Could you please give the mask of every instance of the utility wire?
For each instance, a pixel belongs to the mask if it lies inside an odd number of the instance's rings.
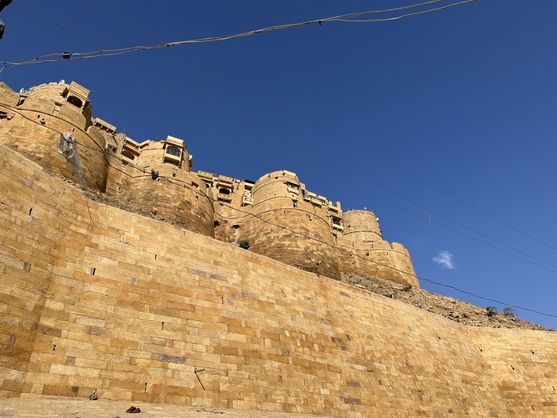
[[[352,175],[356,175],[364,181],[369,183],[376,187],[381,189],[400,199],[404,200],[430,213],[434,213],[447,220],[468,230],[493,241],[501,245],[524,255],[532,260],[525,258],[481,240],[460,231],[443,223],[436,221],[436,223],[445,227],[454,232],[459,233],[486,245],[490,247],[498,250],[544,269],[553,273],[557,273],[557,267],[538,258],[506,244],[490,236],[453,219],[437,211],[435,211],[411,199],[405,197],[371,180],[357,174],[349,172],[351,171],[344,169],[343,170]],[[355,146],[352,142],[343,140],[343,138],[323,128],[311,121],[298,114],[290,113],[294,116],[301,119],[305,122],[330,134],[334,134],[334,137],[353,146]],[[100,11],[107,14],[133,28],[137,31],[147,34],[147,32],[141,31],[131,24],[108,11],[95,6]],[[69,29],[70,32],[82,38],[86,37]],[[67,27],[61,23],[57,25],[63,28]]]
[[[42,11],[37,11],[25,4],[24,0],[18,0],[14,3],[23,7],[23,8],[32,13],[62,29],[67,31],[82,39],[86,40],[90,40],[90,38],[87,38],[71,28],[59,22]]]
[[[557,273],[557,266],[547,262],[535,256],[509,245],[474,228],[468,226],[438,211],[431,209],[416,201],[400,194],[368,178],[340,166],[341,170],[352,176],[358,177],[363,181],[401,200],[405,201],[422,210],[433,213],[446,220],[456,225],[482,237],[492,241],[504,248],[500,247],[459,230],[443,222],[436,220],[435,223],[454,232],[467,237],[478,242],[521,260],[536,266],[552,273]],[[330,165],[331,161],[316,154],[311,154],[316,158],[326,162]],[[406,209],[414,215],[418,216],[413,210]],[[11,109],[17,111],[17,107]]]
[[[460,198],[445,190],[423,179],[416,176],[404,169],[395,165],[387,160],[382,159],[380,158],[383,162],[403,172],[416,178],[422,182],[443,192],[477,210],[491,217],[496,220],[501,221],[500,219],[496,218],[492,215],[474,206]],[[113,14],[93,4],[91,5],[104,13],[108,14],[130,27],[145,34],[149,33],[142,31],[135,26]],[[494,248],[505,252],[513,256],[516,256],[516,254],[511,253],[489,244],[484,241],[479,240],[472,236],[466,235],[469,237]],[[77,33],[66,26],[57,22],[51,21],[56,24],[56,25],[73,33],[80,37],[85,38],[85,37]],[[536,259],[545,264],[552,266],[552,265],[542,260],[540,260],[530,255],[512,247],[509,248],[524,254],[529,257]],[[478,297],[482,299],[504,304],[504,302],[499,301],[491,299],[486,299],[478,295],[468,292],[468,294]],[[535,239],[536,238],[527,233],[517,228],[510,224],[506,224],[514,229]],[[455,232],[462,233],[462,232],[450,227],[447,225],[437,222],[435,222],[455,231]],[[428,281],[437,285],[444,286],[443,284],[426,279],[422,278],[423,280]],[[430,11],[441,10],[452,6],[443,6]],[[492,238],[487,236],[488,239],[491,239],[500,244],[505,245],[505,244]],[[434,2],[429,2],[420,4],[420,6],[430,3],[434,3],[437,1],[432,1]],[[466,225],[460,224],[460,226],[470,229]],[[547,244],[536,239],[539,242],[547,246]],[[398,9],[390,9],[384,11],[392,11]],[[476,233],[480,232],[472,229],[471,230]],[[443,217],[445,217],[441,214],[435,212],[437,214]],[[453,288],[452,286],[446,285],[446,287]],[[454,220],[449,219],[447,219],[452,222]],[[526,261],[530,261],[531,260],[523,259]],[[540,267],[545,268],[541,264]],[[370,21],[377,21],[375,20],[367,20]],[[367,151],[367,150],[359,148],[362,150]],[[416,7],[419,5],[412,5]],[[420,14],[424,12],[422,12],[415,14]],[[311,125],[316,126],[315,123]],[[321,126],[317,128],[322,129]],[[549,270],[554,272],[556,270]],[[460,2],[463,3],[468,3],[466,2]],[[378,184],[373,184],[376,186]],[[419,206],[424,207],[418,204]],[[397,19],[396,17],[393,19]],[[402,196],[398,196],[399,198]],[[456,289],[460,291],[460,289]]]
[[[134,30],[150,37],[153,37],[152,34],[137,26],[124,19],[110,11],[97,5],[95,1],[89,0],[83,0],[81,1],[87,4],[101,13],[106,15],[116,20]],[[155,38],[156,41],[162,42],[159,38]]]
[[[554,246],[537,238],[528,232],[521,229],[458,196],[435,184],[386,159],[347,139],[297,113],[287,111],[287,114],[291,115],[305,123],[327,134],[340,142],[346,143],[355,149],[371,156],[386,165],[403,173],[440,192],[506,226],[522,234],[547,247],[557,250]],[[441,213],[410,200],[411,203],[427,211],[430,215],[433,213],[463,228],[523,255],[551,267],[550,269],[539,264],[535,263],[538,266],[554,273],[556,272],[557,266],[548,263],[517,248],[513,247],[474,228],[472,228]],[[123,23],[138,32],[148,35],[153,38],[158,39],[154,35],[141,29],[111,12],[95,5],[89,0],[82,0],[102,12]],[[470,235],[464,234],[464,235],[491,247],[499,250],[511,255],[515,255],[507,251],[480,240]],[[457,233],[463,233],[438,221],[436,223],[444,226]],[[379,187],[388,192],[394,194],[391,190],[381,187],[377,183],[372,182],[375,187]],[[395,193],[398,198],[407,199]],[[528,262],[531,261],[519,256],[518,257]],[[369,182],[369,178],[363,180]],[[193,61],[199,64],[198,60]],[[208,66],[205,62],[203,65]]]
[[[198,38],[145,45],[140,45],[114,49],[108,49],[80,52],[60,52],[45,54],[32,59],[21,61],[1,61],[0,65],[12,67],[68,60],[86,59],[107,56],[113,56],[142,51],[172,47],[189,44],[220,42],[248,37],[271,32],[284,30],[311,25],[321,25],[325,23],[367,23],[354,20],[354,18],[372,15],[396,12],[428,6],[444,0],[431,0],[429,1],[393,8],[380,10],[369,10],[293,23],[276,25],[228,35]],[[434,12],[475,2],[477,0],[465,0],[439,7],[399,15],[392,17],[368,20],[373,23],[388,22],[410,17]]]
[[[428,210],[430,213],[434,213],[451,222],[499,244],[534,260],[534,261],[523,257],[479,239],[475,237],[464,233],[448,225],[438,221],[436,223],[457,233],[459,233],[490,247],[498,250],[549,271],[553,273],[557,273],[557,267],[538,258],[506,244],[475,229],[467,226],[444,215],[436,211],[430,209],[393,191],[366,178],[359,176],[365,181],[401,199],[405,200],[422,209]],[[120,18],[114,14],[91,3],[87,0],[83,0],[89,3],[98,10],[116,19],[135,30],[151,36],[152,35],[138,28],[125,20]],[[342,140],[344,139],[298,114],[292,114],[312,126],[324,131],[330,135],[332,134],[338,139]],[[50,19],[48,20],[60,27],[67,30],[73,34],[86,39],[86,37],[72,30],[65,25],[55,22]],[[355,146],[352,142],[344,140],[348,144]],[[359,147],[363,151],[368,151]],[[350,174],[355,175],[347,170]]]
[[[398,198],[402,198],[419,207],[437,215],[451,222],[499,244],[532,259],[551,267],[550,269],[541,264],[535,263],[538,266],[555,273],[557,267],[525,252],[502,242],[462,223],[448,217],[439,212],[435,211],[416,202],[405,198],[401,195],[395,194]],[[360,147],[352,142],[348,141],[332,132],[320,126],[298,114],[293,115],[301,119],[305,122],[329,134],[361,151],[363,151],[379,159],[383,162],[433,187],[484,213],[488,213],[479,209],[449,192],[429,182],[390,162],[382,158],[370,153],[364,148]],[[88,0],[84,0],[99,11],[116,19],[135,30],[144,34],[152,35],[140,29],[136,26],[121,18],[105,9],[101,8]],[[88,39],[88,38],[74,31],[65,25],[48,18],[49,21],[81,38]],[[394,11],[412,7],[416,7],[437,2],[442,0],[435,0],[435,1],[399,8],[385,10],[379,12]],[[503,249],[499,248],[467,235],[471,238],[511,255],[516,255]],[[374,182],[372,182],[375,187],[379,187],[392,194],[392,191],[381,186]],[[457,230],[441,223],[436,222],[456,232],[461,232]],[[530,236],[531,235],[518,229],[510,225],[514,229],[518,230]],[[532,262],[519,256],[518,257],[528,262]],[[447,8],[444,6],[435,10]],[[363,179],[369,182],[371,182],[367,179]],[[497,219],[491,215],[492,218]]]
[[[409,273],[392,266],[373,260],[355,253],[352,247],[331,244],[327,242],[279,224],[274,223],[248,211],[240,209],[222,202],[199,190],[191,188],[191,184],[172,177],[160,176],[159,177],[171,183],[178,183],[182,184],[190,190],[210,200],[213,206],[217,204],[221,205],[233,210],[258,219],[263,222],[307,239],[321,243],[334,249],[342,248],[352,252],[353,256],[400,273],[405,275],[409,275],[423,281],[439,286],[451,289],[461,293],[469,295],[485,301],[496,303],[516,309],[529,312],[548,317],[557,318],[557,314],[544,312],[534,309],[513,304],[493,298],[482,296],[476,293],[458,288],[458,287]],[[138,176],[133,176],[121,169],[110,164],[108,156],[105,149],[93,139],[87,132],[86,135],[95,143],[96,148],[87,145],[76,141],[80,146],[102,153],[108,162],[109,166],[130,177],[134,178],[151,176],[152,175],[144,172],[146,171],[132,164],[127,165],[143,174]],[[59,134],[63,133],[61,131],[41,124],[34,119],[27,116],[19,109],[12,108],[13,106],[0,103],[0,106],[15,111],[21,116],[30,121],[36,124]],[[122,158],[113,154],[112,156],[120,161],[125,162]],[[74,127],[75,125],[64,120]]]
[[[396,164],[377,154],[370,151],[354,142],[349,140],[322,126],[306,118],[302,115],[295,113],[291,113],[296,117],[304,122],[325,133],[339,141],[349,145],[353,148],[370,156],[388,166],[440,192],[465,205],[501,224],[516,231],[538,243],[557,251],[557,247],[542,240],[536,237],[530,233],[500,218],[451,192]]]
[[[439,212],[435,211],[407,198],[368,179],[359,176],[365,181],[399,198],[407,201],[420,208],[435,214],[461,227],[495,242],[501,246],[509,248],[514,251],[532,259],[530,260],[476,238],[454,228],[437,221],[435,222],[457,233],[459,233],[486,245],[516,257],[549,271],[553,273],[557,273],[557,266],[553,265],[514,247],[508,245],[484,233],[446,216]],[[153,35],[140,29],[136,26],[121,18],[107,10],[99,7],[88,0],[83,0],[101,12],[110,16],[137,31],[150,36],[154,36]],[[347,143],[360,150],[373,155],[366,150],[349,141],[342,138],[298,114],[292,114],[303,121]],[[78,36],[86,39],[88,38],[70,29],[66,26],[57,22],[53,22],[58,26],[65,29]],[[413,174],[379,157],[375,157],[382,161],[408,174]],[[426,183],[432,186],[438,188],[438,187],[428,182]],[[388,9],[391,11],[396,9]]]

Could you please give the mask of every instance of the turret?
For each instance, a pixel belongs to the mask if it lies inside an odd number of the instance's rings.
[[[252,193],[253,201],[252,216],[246,219],[239,232],[240,239],[248,241],[250,250],[309,271],[335,278],[339,277],[329,217],[327,213],[329,203],[327,199],[307,191],[294,173],[284,170],[270,173],[261,177],[254,185]]]
[[[4,84],[0,92],[0,108],[5,116],[0,118],[0,142],[19,151],[51,171],[59,173],[77,182],[81,181],[73,161],[66,160],[59,150],[61,133],[71,134],[76,143],[83,179],[86,186],[103,191],[106,183],[107,159],[104,153],[105,139],[92,124],[91,113],[91,104],[89,100],[89,90],[74,82],[68,84],[62,82],[44,84],[16,94]]]
[[[366,210],[351,210],[353,211],[348,211],[343,214],[343,222],[344,228],[343,235],[344,239],[356,245],[360,243],[378,241],[382,240],[382,234],[379,225],[379,221],[374,212]]]
[[[192,158],[181,139],[171,136],[161,141],[147,141],[139,143],[122,134],[114,136],[117,145],[109,148],[110,158],[109,178],[106,192],[115,196],[137,210],[144,211],[189,230],[213,237],[214,210],[211,191],[196,173],[191,172]]]
[[[345,212],[343,216],[344,232],[337,240],[339,251],[339,265],[342,273],[355,274],[365,277],[386,279],[419,288],[419,285],[408,250],[401,244],[388,242],[383,239],[378,219],[374,212],[366,210],[354,210]]]

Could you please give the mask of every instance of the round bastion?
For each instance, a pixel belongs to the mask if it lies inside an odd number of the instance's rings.
[[[335,256],[334,243],[326,208],[310,202],[307,197],[305,188],[294,173],[284,170],[266,174],[257,180],[253,188],[253,206],[251,210],[253,215],[244,222],[240,232],[240,240],[248,240],[250,250],[255,252],[303,269],[335,278],[339,277],[338,265]]]
[[[117,149],[110,158],[109,177],[106,192],[117,197],[135,210],[151,213],[164,220],[186,229],[212,237],[214,228],[214,210],[212,193],[196,173],[190,172],[192,159],[181,139],[168,136],[166,140],[158,141],[147,141],[139,143],[123,135],[117,135]]]
[[[84,183],[88,187],[101,191],[105,190],[107,170],[107,158],[105,154],[105,138],[91,122],[91,104],[88,98],[89,90],[75,83],[68,84],[62,82],[44,84],[22,92],[16,93],[4,84],[0,90],[0,109],[5,116],[0,119],[0,142],[20,152],[50,171],[61,174],[77,182],[81,182],[73,161],[65,158],[59,151],[61,132],[68,133],[75,139]]]
[[[344,232],[338,239],[339,255],[338,260],[340,268],[343,273],[359,275],[365,277],[386,279],[414,287],[419,287],[419,285],[408,250],[402,244],[389,242],[383,239],[378,219],[374,212],[366,210],[354,210],[343,213]]]

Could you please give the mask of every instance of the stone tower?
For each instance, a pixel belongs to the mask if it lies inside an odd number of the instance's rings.
[[[40,85],[19,93],[14,92],[5,83],[0,83],[0,102],[4,110],[0,116],[0,142],[19,151],[51,171],[59,173],[75,181],[79,181],[74,165],[67,161],[58,150],[61,132],[71,133],[77,143],[79,158],[84,177],[85,185],[100,191],[105,191],[107,171],[107,158],[105,154],[105,138],[92,123],[89,90],[74,82],[70,84],[60,82]]]
[[[337,240],[339,251],[339,262],[341,271],[345,273],[356,274],[364,276],[382,278],[419,288],[419,285],[408,250],[401,244],[388,242],[383,239],[378,219],[373,211],[363,210],[346,211],[343,215],[344,232]]]
[[[138,210],[143,210],[189,230],[213,237],[213,223],[214,211],[211,191],[196,173],[191,172],[192,158],[182,140],[171,136],[162,141],[147,141],[139,143],[121,133],[115,136],[116,145],[111,150],[107,193],[117,197]]]
[[[253,198],[252,216],[247,218],[240,231],[240,238],[249,241],[251,250],[306,270],[314,272],[335,278],[339,276],[329,218],[327,214],[327,200],[307,191],[294,173],[284,170],[270,173],[261,177],[254,185],[252,194]]]

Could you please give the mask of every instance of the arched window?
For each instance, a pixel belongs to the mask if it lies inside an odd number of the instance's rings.
[[[81,100],[75,96],[68,96],[67,101],[72,104],[79,108],[82,108],[83,104]]]
[[[126,149],[125,148],[122,152],[122,156],[124,156],[132,160],[136,159],[135,158],[135,155],[130,151]]]
[[[166,153],[177,157],[181,157],[181,149],[175,146],[171,145],[167,145],[166,149]]]

